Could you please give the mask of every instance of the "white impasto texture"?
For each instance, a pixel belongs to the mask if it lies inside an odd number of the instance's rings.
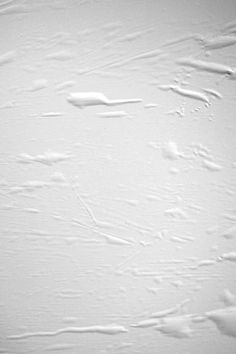
[[[125,354],[234,354],[236,346],[236,203],[236,1],[211,0],[0,0],[0,122],[1,126],[0,173],[0,212],[1,218],[0,259],[0,354],[34,353]]]

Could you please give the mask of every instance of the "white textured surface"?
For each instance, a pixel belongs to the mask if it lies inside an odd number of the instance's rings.
[[[236,1],[112,0],[24,0],[0,0],[0,114],[1,118],[0,193],[1,236],[0,243],[0,354],[43,353],[114,354],[174,354],[234,354],[236,341],[236,197],[236,138],[236,19]]]

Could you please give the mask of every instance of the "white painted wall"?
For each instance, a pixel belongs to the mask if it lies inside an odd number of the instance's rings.
[[[21,354],[25,353],[132,354],[205,354],[233,354],[235,350],[236,324],[236,201],[235,197],[236,141],[235,137],[236,55],[236,1],[112,0],[30,0],[0,0],[0,133],[0,198],[1,232],[0,245],[0,353]]]

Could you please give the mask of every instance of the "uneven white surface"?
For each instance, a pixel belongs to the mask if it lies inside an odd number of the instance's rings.
[[[236,1],[196,0],[0,0],[0,118],[1,129],[0,169],[1,224],[0,253],[0,354],[46,353],[125,354],[234,354],[236,346],[236,151]]]

